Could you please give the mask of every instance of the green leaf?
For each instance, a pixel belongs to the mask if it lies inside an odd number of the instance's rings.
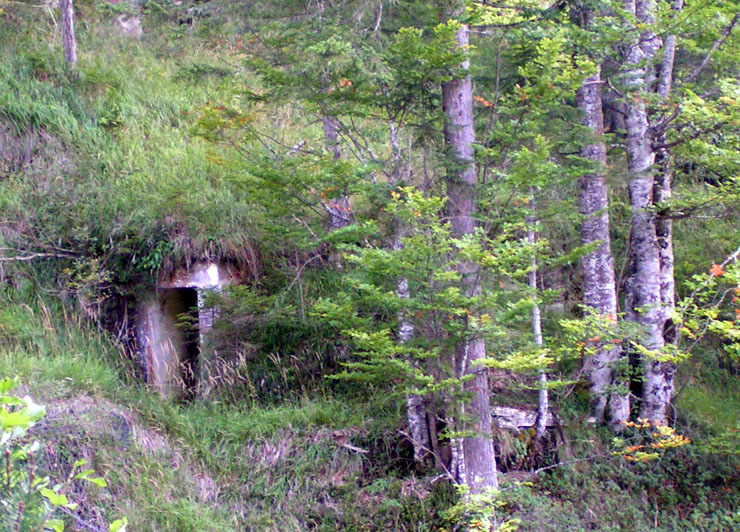
[[[127,528],[127,522],[128,524],[126,517],[121,519],[117,520],[110,524],[109,528],[109,532],[126,532]]]
[[[59,519],[53,519],[49,520],[45,523],[45,530],[56,532],[64,532],[64,522]]]
[[[69,501],[65,494],[58,494],[52,490],[47,488],[43,488],[39,490],[42,496],[43,496],[54,506],[67,506],[69,503]]]
[[[10,378],[5,378],[0,380],[0,396],[5,394],[12,389],[18,386],[19,382],[17,378],[12,379]]]
[[[103,488],[107,487],[107,483],[104,478],[100,477],[93,477],[89,478],[84,479],[92,483],[101,488]]]

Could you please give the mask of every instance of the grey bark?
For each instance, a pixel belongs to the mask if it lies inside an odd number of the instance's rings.
[[[658,215],[655,221],[659,263],[660,304],[664,344],[674,343],[676,338],[674,325],[671,320],[671,315],[675,308],[674,256],[672,243],[673,223],[670,217]],[[646,361],[646,385],[643,391],[643,402],[640,416],[665,424],[669,419],[669,407],[675,390],[674,379],[676,368],[675,362]],[[669,201],[672,195],[672,162],[668,150],[663,147],[656,151],[656,169],[653,187],[653,204],[659,207]],[[669,98],[673,79],[673,70],[676,48],[676,36],[671,34],[666,37],[663,47],[663,53],[660,65],[656,92],[663,102]],[[656,144],[660,146],[666,144],[665,131],[657,131]],[[672,9],[676,14],[683,9],[683,0],[674,0]]]
[[[667,329],[671,329],[669,322],[671,313],[675,308],[674,260],[672,240],[673,232],[673,222],[669,216],[659,216],[656,223],[656,231],[658,240],[661,269],[661,299],[666,321]],[[656,160],[657,172],[654,185],[654,203],[659,206],[669,201],[672,196],[672,186],[673,176],[671,156],[666,147],[657,149]],[[668,100],[671,91],[677,38],[675,34],[669,34],[665,39],[660,67],[657,92],[663,102]],[[681,13],[683,6],[683,0],[674,0],[672,7],[673,13]],[[666,142],[665,131],[659,131],[656,140],[657,146],[664,146]],[[664,336],[666,341],[671,343],[676,340],[672,330],[666,330]]]
[[[581,243],[588,246],[598,242],[598,247],[581,259],[581,265],[584,304],[617,323],[617,302],[613,255],[611,251],[608,205],[608,191],[605,180],[605,170],[607,162],[605,145],[603,139],[604,125],[601,94],[601,67],[597,65],[594,73],[586,78],[577,92],[577,104],[583,113],[582,124],[591,130],[594,139],[580,149],[580,156],[589,161],[593,168],[591,172],[584,174],[579,180],[579,207],[583,220],[581,228]],[[619,346],[599,345],[594,355],[588,361],[586,367],[592,404],[592,415],[598,423],[605,422],[608,410],[610,423],[616,428],[629,419],[629,400],[626,377],[618,373],[615,367],[625,354]]]
[[[349,200],[346,196],[342,195],[327,202],[324,207],[328,214],[328,226],[330,231],[334,231],[350,225],[350,207]],[[325,112],[322,118],[325,145],[325,149],[333,155],[333,159],[337,160],[341,158],[341,146],[339,142],[339,134],[340,124],[338,118],[330,113]],[[330,91],[330,80],[328,71],[324,71],[321,76],[322,92],[328,94]],[[316,7],[319,20],[323,18],[326,7],[323,0],[318,0]],[[333,253],[329,260],[337,264],[340,260],[339,255]]]
[[[646,66],[650,68],[655,48],[640,46],[640,41],[646,42],[651,40],[650,34],[635,38],[625,61],[625,84],[627,91],[626,109],[628,170],[630,174],[629,190],[631,210],[630,257],[630,269],[627,277],[625,304],[628,318],[642,325],[643,333],[639,343],[650,352],[659,354],[665,344],[663,333],[666,316],[662,306],[661,287],[661,264],[653,193],[655,184],[654,173],[655,155],[650,137],[646,100],[649,90],[646,79]],[[665,423],[668,418],[668,411],[673,391],[671,374],[669,384],[665,366],[650,356],[643,356],[643,389],[640,415],[655,423]],[[648,20],[655,6],[650,2],[629,0],[624,3],[626,11],[636,14],[638,20]]]
[[[348,198],[343,195],[328,202],[327,209],[329,218],[328,221],[329,229],[333,231],[348,226],[350,222],[350,207]],[[339,141],[339,124],[338,119],[334,116],[328,115],[324,115],[322,119],[325,142],[325,147],[328,152],[333,154],[333,158],[337,160],[341,158],[341,147]]]
[[[77,59],[76,42],[74,26],[74,15],[73,0],[60,0],[62,34],[62,38],[65,60],[72,68],[76,67],[77,63]]]
[[[419,464],[423,464],[432,451],[433,445],[430,435],[426,401],[423,395],[411,393],[406,396],[407,419],[414,452],[414,460]],[[392,119],[389,124],[389,135],[393,165],[390,179],[392,187],[400,185],[402,180],[401,171],[401,154],[398,137],[398,128]],[[398,316],[398,342],[403,345],[412,340],[415,332],[414,324],[407,316],[407,309],[401,309]],[[399,218],[393,218],[393,231],[392,250],[402,250],[402,240],[405,234],[405,226]],[[401,277],[396,280],[396,297],[406,300],[410,298],[408,282],[406,278]],[[411,360],[411,364],[417,368],[416,361]]]
[[[537,419],[535,425],[535,438],[538,442],[542,441],[546,433],[548,420],[549,404],[549,400],[547,388],[547,374],[543,367],[538,374],[539,393],[538,391],[538,410]],[[533,341],[539,349],[543,346],[543,337],[541,323],[541,315],[539,306],[536,302],[531,309]],[[536,216],[535,197],[533,191],[530,191],[530,201],[533,214],[527,218],[527,231],[528,241],[534,249],[537,239],[535,228],[536,224]],[[528,283],[532,293],[536,295],[537,291],[537,278],[538,268],[536,254],[533,252],[531,267],[528,277]]]
[[[453,238],[458,238],[471,234],[475,231],[476,202],[475,198],[476,174],[473,149],[475,139],[473,119],[472,81],[469,74],[442,84],[442,103],[445,116],[444,139],[454,161],[448,175],[447,190],[450,221]],[[478,362],[486,357],[484,339],[472,337],[460,342],[455,351],[455,366],[459,376],[473,375],[464,385],[465,391],[471,395],[471,402],[463,407],[462,428],[475,434],[463,437],[459,466],[462,465],[459,481],[468,485],[473,493],[492,487],[498,488],[496,464],[492,438],[492,423],[487,369]],[[460,259],[454,267],[461,275],[466,294],[472,298],[480,293],[479,272],[475,264]],[[456,35],[458,47],[467,48],[469,43],[469,27],[463,23]],[[460,65],[465,72],[469,69],[469,60]],[[457,13],[448,13],[451,17]]]

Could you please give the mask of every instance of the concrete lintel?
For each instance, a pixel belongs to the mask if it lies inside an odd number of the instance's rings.
[[[173,275],[165,279],[161,279],[157,284],[157,288],[163,289],[174,288],[192,288],[216,290],[220,289],[234,282],[234,277],[230,271],[224,266],[209,262],[199,262],[186,269],[177,270]]]

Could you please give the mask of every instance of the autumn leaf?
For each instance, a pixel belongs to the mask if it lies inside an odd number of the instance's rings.
[[[490,108],[494,107],[494,104],[484,98],[480,97],[481,96],[474,95],[473,98],[476,102],[480,103],[486,107]]]
[[[718,264],[713,264],[710,269],[710,274],[717,277],[722,276],[724,273],[724,269],[722,265]]]

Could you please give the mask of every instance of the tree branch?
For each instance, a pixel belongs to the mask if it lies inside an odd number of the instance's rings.
[[[5,262],[24,262],[31,261],[38,258],[65,258],[72,259],[80,257],[76,254],[70,253],[41,253],[33,253],[26,255],[21,255],[10,257],[4,256],[0,256],[0,263]]]
[[[721,37],[715,41],[701,63],[682,83],[689,83],[695,79],[708,64],[713,53],[722,46],[740,19],[740,12],[737,12],[729,24],[722,33]]]

